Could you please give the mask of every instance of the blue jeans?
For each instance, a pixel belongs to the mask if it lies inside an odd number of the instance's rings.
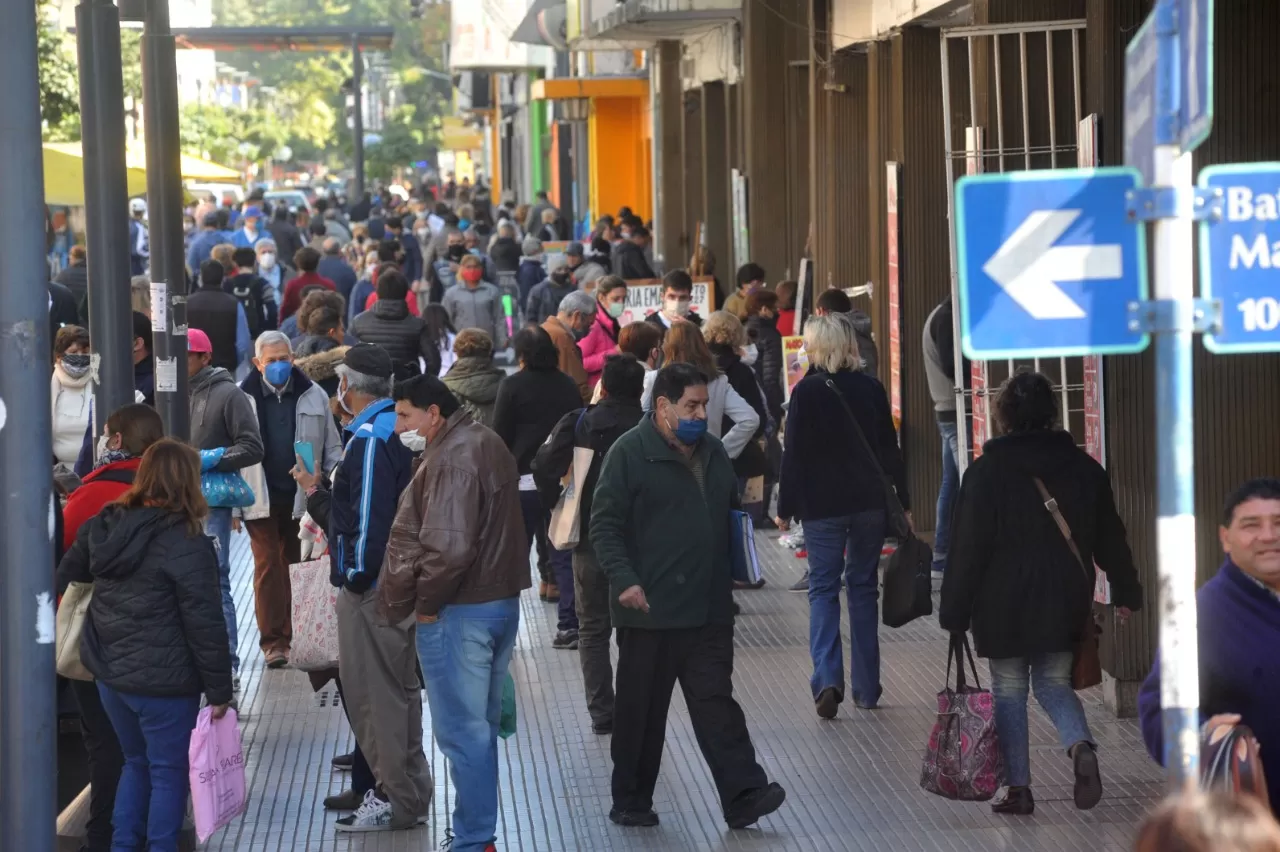
[[[995,719],[1008,786],[1021,787],[1030,786],[1029,729],[1027,703],[1029,682],[1041,707],[1049,715],[1059,734],[1062,747],[1067,750],[1079,742],[1093,743],[1082,705],[1071,683],[1073,653],[1067,652],[1043,653],[1026,657],[989,660],[995,703]]]
[[[195,727],[201,697],[148,697],[119,692],[98,681],[98,688],[104,709],[117,735],[124,760],[114,806],[112,852],[177,852],[179,835],[184,821],[189,793],[189,772],[188,751],[191,734]]]
[[[811,684],[814,699],[826,688],[834,687],[843,699],[845,687],[840,629],[840,588],[843,575],[847,589],[851,642],[851,679],[853,698],[861,705],[871,707],[876,705],[882,693],[878,636],[878,565],[885,534],[885,511],[874,510],[841,517],[803,520],[809,567],[810,649],[814,668]]]
[[[938,422],[937,426],[941,437],[941,449],[943,467],[942,478],[936,506],[936,522],[933,548],[934,556],[934,569],[945,571],[949,547],[953,510],[960,483],[960,477],[958,465],[958,449],[957,426],[955,422]]]
[[[205,533],[214,539],[218,555],[219,577],[223,613],[230,644],[231,659],[233,672],[239,672],[240,660],[238,656],[238,633],[236,613],[231,591],[229,568],[229,562],[232,510],[227,508],[211,508],[205,523]]]
[[[456,797],[453,814],[454,852],[481,852],[495,840],[498,809],[498,778],[497,743],[504,681],[507,676],[519,625],[519,597],[478,604],[451,604],[442,608],[437,623],[418,623],[416,640],[436,742],[448,760]]]
[[[549,559],[552,575],[559,591],[557,630],[578,632],[579,622],[576,610],[572,561],[572,550],[558,550],[548,543]],[[541,529],[545,535],[549,515],[536,491],[520,491],[520,499],[529,548],[533,546],[537,530]]]

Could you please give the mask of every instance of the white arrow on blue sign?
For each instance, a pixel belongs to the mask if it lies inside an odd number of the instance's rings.
[[[1147,278],[1144,228],[1126,216],[1126,193],[1141,183],[1137,170],[1119,167],[987,174],[961,178],[956,189],[958,272],[963,348],[969,358],[982,359],[1139,352],[1148,345],[1148,335],[1129,329],[1128,303],[1147,299]]]
[[[1200,259],[1202,296],[1207,299],[1222,299],[1222,327],[1219,333],[1205,335],[1205,346],[1217,353],[1280,351],[1280,163],[1214,165],[1201,171],[1200,186],[1223,191],[1221,218],[1203,221],[1200,226]]]

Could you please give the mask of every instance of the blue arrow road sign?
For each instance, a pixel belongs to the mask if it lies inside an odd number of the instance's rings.
[[[1199,181],[1202,187],[1221,190],[1223,197],[1222,216],[1216,220],[1206,220],[1200,224],[1201,289],[1205,299],[1222,299],[1222,327],[1219,333],[1205,335],[1205,345],[1215,353],[1280,351],[1280,163],[1215,165],[1202,170]]]
[[[1126,218],[1126,193],[1140,184],[1139,174],[1132,168],[1112,168],[1041,171],[979,175],[960,179],[956,189],[958,268],[963,350],[972,359],[988,359],[1137,352],[1148,346],[1148,335],[1129,329],[1128,304],[1147,299],[1145,235],[1142,225]]]

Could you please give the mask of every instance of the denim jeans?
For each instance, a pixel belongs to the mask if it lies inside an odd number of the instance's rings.
[[[240,660],[238,654],[238,636],[237,621],[234,602],[232,597],[229,570],[229,560],[232,510],[227,508],[211,508],[205,523],[205,533],[215,540],[215,545],[218,552],[219,580],[221,592],[223,613],[230,644],[231,659],[233,672],[239,672]]]
[[[419,623],[416,640],[431,716],[431,726],[438,746],[448,760],[456,796],[453,814],[454,852],[481,852],[495,840],[498,809],[498,777],[497,742],[504,682],[509,669],[519,624],[519,597],[476,604],[450,604],[441,609],[436,623]]]
[[[826,688],[835,687],[843,699],[845,685],[840,628],[840,590],[842,576],[847,588],[851,643],[851,679],[853,699],[864,706],[876,706],[881,694],[878,630],[878,565],[885,534],[885,511],[873,510],[847,516],[803,521],[809,568],[810,648],[814,668],[811,683],[814,699]]]
[[[943,469],[942,478],[936,506],[936,522],[933,549],[934,570],[945,571],[949,547],[953,510],[960,483],[958,463],[958,443],[956,422],[940,422],[936,423],[941,437],[941,450]]]
[[[1033,688],[1036,699],[1056,727],[1062,747],[1067,750],[1079,742],[1093,743],[1082,704],[1071,684],[1072,652],[1035,654],[1029,657],[994,659],[989,660],[995,703],[995,720],[1009,787],[1030,786],[1028,699],[1028,683]]]
[[[579,625],[574,596],[574,578],[572,564],[572,550],[558,550],[547,543],[550,568],[550,574],[544,573],[544,579],[556,584],[559,592],[558,612],[558,631],[578,631]],[[536,491],[520,491],[520,499],[529,547],[533,545],[539,529],[545,536],[549,515]]]
[[[184,821],[189,793],[188,747],[199,709],[200,696],[170,697],[152,697],[121,693],[98,681],[98,687],[103,706],[118,737],[125,762],[117,789],[112,821],[114,826],[112,852],[177,852],[179,835]]]

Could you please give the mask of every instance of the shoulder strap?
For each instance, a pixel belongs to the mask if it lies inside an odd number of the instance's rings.
[[[1088,576],[1088,570],[1084,563],[1079,550],[1074,540],[1072,532],[1056,501],[1047,489],[1040,477],[1033,477],[1034,482],[1046,508],[1050,513],[1064,538],[1073,556]]]
[[[860,425],[842,393],[831,378],[825,378],[824,383],[836,396],[854,428],[863,449],[872,461],[878,475],[884,480],[886,476],[877,454],[869,443]]]

